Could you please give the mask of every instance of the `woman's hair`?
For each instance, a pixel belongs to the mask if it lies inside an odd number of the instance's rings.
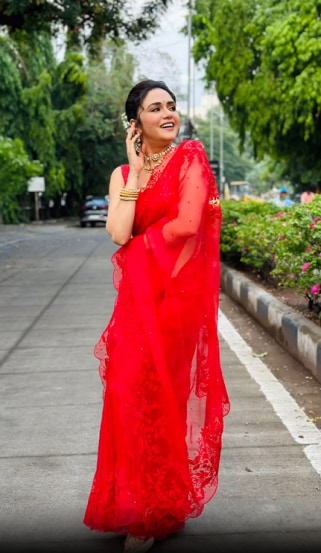
[[[128,121],[138,118],[138,111],[142,104],[148,92],[156,88],[162,89],[169,93],[175,103],[176,101],[176,96],[168,87],[163,81],[148,80],[144,80],[135,85],[131,90],[128,95],[125,105],[125,111]]]

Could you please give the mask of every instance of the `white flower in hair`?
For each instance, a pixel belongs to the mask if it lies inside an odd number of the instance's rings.
[[[125,131],[128,131],[130,127],[130,124],[127,119],[126,113],[122,113],[121,118]]]

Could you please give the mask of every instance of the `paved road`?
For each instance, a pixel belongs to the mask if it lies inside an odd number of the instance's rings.
[[[1,419],[0,450],[0,543],[3,551],[33,551],[122,552],[122,538],[88,531],[81,523],[95,466],[101,404],[101,388],[92,348],[106,324],[113,306],[114,292],[111,283],[110,256],[115,249],[102,228],[83,229],[61,225],[0,228],[0,415]],[[189,522],[183,533],[155,545],[155,552],[183,552],[232,551],[246,548],[250,551],[319,551],[321,540],[321,434],[311,415],[318,417],[317,395],[319,387],[298,369],[291,381],[286,375],[293,372],[291,359],[283,355],[278,346],[254,327],[248,317],[222,293],[220,320],[220,336],[223,368],[232,403],[231,413],[226,419],[219,490],[200,518]],[[305,400],[309,403],[307,415]],[[277,365],[281,358],[280,372]]]

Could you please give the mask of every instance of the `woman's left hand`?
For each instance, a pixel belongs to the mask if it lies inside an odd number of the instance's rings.
[[[141,135],[141,131],[135,127],[135,122],[131,122],[130,127],[127,134],[126,141],[126,145],[128,161],[131,169],[139,175],[143,168],[143,158],[144,144],[142,147],[138,155],[137,155],[135,146]]]

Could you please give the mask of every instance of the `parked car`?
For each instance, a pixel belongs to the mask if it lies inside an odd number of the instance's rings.
[[[108,209],[108,198],[106,195],[105,197],[87,196],[84,203],[81,207],[80,214],[80,218],[79,222],[81,227],[86,227],[88,223],[92,228],[98,223],[106,224]]]

